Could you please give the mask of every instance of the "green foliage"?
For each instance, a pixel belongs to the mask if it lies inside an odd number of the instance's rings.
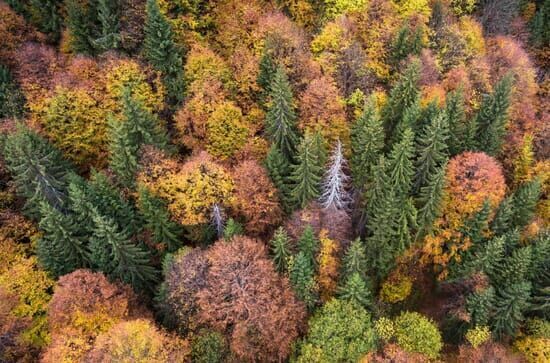
[[[157,70],[163,74],[163,80],[168,95],[171,102],[178,103],[183,100],[185,93],[185,85],[183,71],[183,57],[182,52],[175,43],[173,31],[169,21],[161,12],[157,0],[147,0],[146,7],[147,16],[144,27],[145,35],[143,50],[143,54],[146,60]]]
[[[193,362],[202,363],[222,363],[225,359],[228,350],[223,335],[218,332],[212,331],[202,331],[199,335],[194,338],[191,345],[191,354]]]
[[[414,173],[415,173],[413,164],[414,144],[414,132],[409,128],[404,130],[398,143],[394,144],[389,156],[388,175],[391,188],[393,189],[400,202],[406,200],[411,190]]]
[[[510,104],[511,89],[514,81],[512,74],[508,74],[497,83],[492,94],[484,97],[483,101],[475,119],[475,125],[477,128],[477,144],[479,149],[492,156],[498,154],[500,150],[508,121],[508,112]]]
[[[397,68],[402,60],[406,59],[410,55],[419,55],[423,47],[422,34],[422,27],[418,26],[413,31],[407,23],[398,32],[396,38],[395,38],[391,47],[391,58],[393,65]]]
[[[235,236],[244,234],[244,230],[243,226],[232,218],[229,218],[226,223],[224,228],[223,237],[224,239],[229,240]]]
[[[524,312],[528,309],[531,290],[531,284],[527,282],[520,282],[507,286],[498,292],[494,306],[495,311],[492,325],[492,329],[498,339],[507,336],[514,336],[524,318]]]
[[[454,156],[459,154],[466,150],[466,144],[468,144],[465,139],[467,136],[467,127],[464,100],[464,91],[460,88],[447,94],[444,112],[448,122],[449,131],[450,135],[447,142],[448,143],[450,156]]]
[[[535,179],[528,182],[519,187],[517,191],[513,194],[512,209],[513,217],[511,221],[511,227],[522,228],[528,224],[534,216],[535,208],[541,195],[541,183],[539,179]]]
[[[319,151],[315,146],[315,139],[310,134],[306,134],[302,140],[298,148],[297,160],[297,164],[292,167],[293,170],[290,179],[293,183],[293,187],[291,191],[292,200],[295,205],[301,208],[305,207],[310,201],[319,197],[320,193],[320,184],[323,171],[323,167],[319,158]]]
[[[393,321],[391,319],[384,317],[382,317],[376,321],[374,325],[377,335],[384,341],[388,342],[394,337],[395,333],[395,329]]]
[[[483,241],[488,230],[488,220],[490,212],[490,204],[488,200],[486,200],[483,205],[481,210],[475,213],[470,219],[466,221],[462,229],[463,235],[468,238],[475,245],[480,243]]]
[[[15,83],[11,76],[10,70],[5,66],[0,64],[0,118],[18,118],[22,116],[24,111],[25,101],[24,96]]]
[[[259,65],[259,71],[258,76],[256,81],[258,85],[262,90],[260,96],[262,102],[265,102],[271,90],[271,86],[276,73],[278,68],[276,63],[273,58],[270,43],[268,38],[262,52]]]
[[[361,306],[367,309],[373,307],[373,297],[371,292],[365,280],[359,273],[355,272],[346,280],[344,285],[339,289],[339,298],[345,300],[356,303]]]
[[[443,346],[441,335],[437,327],[432,321],[416,312],[403,312],[394,320],[395,330],[395,335],[397,343],[400,347],[409,352],[415,352],[424,354],[432,359],[436,359]]]
[[[293,257],[292,264],[289,269],[289,278],[297,297],[304,302],[307,307],[311,310],[315,306],[317,299],[317,293],[314,278],[315,271],[308,256],[304,252],[300,251]]]
[[[288,268],[288,262],[291,255],[290,247],[289,243],[290,241],[288,236],[286,232],[283,227],[279,227],[276,231],[270,243],[273,256],[273,260],[276,268],[279,273],[287,272]]]
[[[294,110],[293,97],[292,91],[286,74],[283,68],[279,67],[273,77],[270,86],[270,101],[265,121],[266,123],[266,133],[269,139],[283,155],[289,163],[293,161],[298,140],[296,121],[296,115]]]
[[[537,47],[541,47],[546,46],[550,43],[550,26],[547,24],[550,24],[550,0],[544,0],[539,8],[536,13],[531,22],[531,38],[533,42]]]
[[[368,267],[368,263],[365,246],[361,239],[357,238],[351,242],[343,257],[342,262],[342,267],[341,280],[344,284],[353,274],[358,274],[362,277],[366,279]]]
[[[300,347],[297,362],[303,363],[308,362],[356,362],[367,353],[376,349],[376,335],[372,325],[370,314],[362,307],[352,302],[333,299],[324,305],[309,321],[308,334]]]
[[[491,223],[491,230],[496,236],[502,235],[510,230],[513,226],[512,220],[513,218],[513,195],[503,200],[500,204]]]
[[[121,41],[119,30],[120,26],[119,22],[120,12],[119,6],[120,6],[119,0],[97,0],[97,18],[100,24],[98,38],[93,41],[93,44],[95,48],[101,51],[105,51],[118,48]]]
[[[420,188],[418,199],[419,208],[417,222],[418,220],[418,230],[417,239],[421,238],[426,234],[431,232],[434,221],[441,215],[443,192],[445,184],[445,175],[447,166],[447,162],[445,160],[438,168],[438,169],[429,175],[426,185]]]
[[[274,143],[269,150],[265,160],[265,165],[271,180],[277,189],[281,205],[286,212],[290,211],[292,203],[291,204],[290,187],[290,166],[287,160]]]
[[[88,55],[94,55],[95,49],[93,41],[96,37],[97,5],[96,1],[88,1],[84,2],[77,0],[65,0],[65,6],[67,14],[65,22],[70,33],[70,45],[73,52]]]
[[[495,301],[496,297],[495,289],[491,286],[479,292],[476,292],[467,297],[466,302],[466,309],[470,316],[470,322],[472,326],[487,325],[489,321],[491,310]]]
[[[307,225],[304,229],[297,243],[298,247],[298,251],[303,252],[306,257],[308,258],[311,265],[315,267],[316,261],[315,257],[319,248],[319,240],[315,236],[313,229],[311,225]]]
[[[6,1],[12,9],[23,16],[28,21],[40,31],[48,35],[50,41],[57,41],[59,38],[63,22],[60,14],[61,12],[63,0],[8,0]]]
[[[466,340],[475,348],[476,348],[486,342],[491,338],[491,333],[488,326],[477,326],[476,327],[467,331],[465,335]]]

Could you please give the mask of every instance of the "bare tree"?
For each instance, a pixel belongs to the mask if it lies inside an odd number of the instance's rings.
[[[213,204],[212,209],[211,222],[216,231],[218,239],[219,237],[220,239],[223,235],[225,225],[224,214],[223,210],[221,206],[217,204]]]
[[[341,142],[338,140],[333,150],[330,160],[330,166],[326,173],[322,186],[323,191],[320,199],[323,206],[326,209],[333,207],[339,210],[347,210],[351,201],[351,197],[348,190],[349,177],[345,172],[347,162],[343,154]]]

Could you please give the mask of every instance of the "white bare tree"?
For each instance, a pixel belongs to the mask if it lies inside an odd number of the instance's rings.
[[[223,235],[225,225],[225,221],[223,208],[219,205],[217,204],[212,205],[211,222],[216,231],[218,239],[219,237],[220,239]]]
[[[330,164],[329,168],[325,174],[322,186],[322,194],[320,200],[324,208],[327,209],[333,207],[339,210],[347,210],[351,201],[351,197],[348,190],[349,176],[345,174],[345,170],[347,162],[343,154],[342,145],[340,141],[338,140],[330,156]]]

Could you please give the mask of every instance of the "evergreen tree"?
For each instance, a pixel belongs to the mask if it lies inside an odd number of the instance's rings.
[[[462,229],[463,235],[470,240],[472,244],[477,245],[484,241],[486,235],[488,231],[488,222],[490,211],[490,204],[488,200],[485,200],[482,209],[473,215],[472,218],[467,221]]]
[[[97,5],[96,1],[89,1],[85,3],[78,0],[65,0],[67,17],[66,15],[66,24],[70,34],[70,45],[73,52],[88,55],[95,55],[94,39],[97,39],[96,25],[98,21],[97,16]]]
[[[418,129],[418,125],[422,117],[422,113],[418,97],[411,105],[404,110],[403,116],[401,120],[399,120],[390,139],[390,145],[393,145],[401,140],[405,131],[409,129],[414,131]]]
[[[539,1],[539,4],[542,3],[538,9],[536,13],[531,22],[531,38],[535,46],[540,47],[548,46],[550,43],[550,27],[547,25],[550,24],[550,0]]]
[[[368,265],[365,246],[363,242],[358,238],[351,242],[349,246],[344,255],[342,262],[342,272],[340,278],[341,284],[346,282],[352,275],[357,274],[362,277],[366,279],[367,273]]]
[[[266,100],[271,90],[271,85],[277,71],[277,65],[273,58],[271,50],[270,42],[270,38],[267,38],[264,46],[260,60],[259,67],[259,71],[257,81],[258,86],[261,88],[260,99],[263,104]]]
[[[440,216],[443,193],[445,182],[446,167],[447,165],[446,161],[441,164],[436,171],[428,176],[427,184],[420,188],[420,192],[418,198],[419,209],[418,214],[418,222],[419,228],[417,236],[417,240],[423,238],[426,234],[431,232],[434,221]]]
[[[395,207],[395,219],[396,223],[395,232],[391,240],[392,244],[393,254],[396,256],[409,247],[412,241],[412,231],[417,229],[417,211],[414,205],[412,198],[408,198],[400,208]]]
[[[144,40],[143,53],[146,60],[157,70],[163,74],[163,79],[170,101],[178,103],[183,100],[185,93],[185,86],[183,70],[183,57],[182,52],[176,44],[171,26],[168,20],[161,12],[157,0],[147,0],[146,7],[147,16],[144,27],[145,36]]]
[[[170,219],[170,215],[167,209],[166,204],[163,200],[151,194],[145,187],[140,187],[139,192],[140,210],[145,222],[145,228],[152,232],[154,242],[163,244],[165,246],[165,250],[170,253],[179,249],[182,245],[183,230],[181,226]]]
[[[373,220],[378,212],[382,212],[386,205],[386,200],[390,199],[394,200],[395,198],[394,192],[391,186],[387,171],[385,155],[381,155],[379,158],[378,163],[373,166],[372,171],[371,181],[368,186],[366,194],[367,207],[366,210],[369,221]]]
[[[417,147],[416,172],[413,188],[414,192],[418,193],[422,187],[426,186],[431,176],[437,172],[439,168],[447,159],[448,153],[447,142],[449,135],[447,121],[444,114],[440,113],[431,120],[430,124],[426,126],[418,139]]]
[[[223,237],[224,239],[229,240],[238,235],[243,235],[244,231],[243,226],[232,218],[229,218],[226,223],[224,230]]]
[[[491,224],[491,230],[494,234],[498,236],[502,235],[510,230],[513,226],[512,220],[513,216],[513,197],[506,197],[500,204],[496,212]]]
[[[403,201],[407,199],[411,190],[414,173],[413,161],[414,147],[414,135],[411,129],[407,128],[403,133],[399,142],[393,146],[389,158],[389,164],[388,173],[390,185],[399,201]]]
[[[479,292],[476,292],[468,296],[466,300],[466,309],[470,316],[470,322],[471,326],[483,326],[487,325],[490,319],[496,296],[495,290],[491,285],[487,288]]]
[[[306,134],[299,145],[297,159],[298,163],[292,167],[293,171],[290,179],[293,183],[293,187],[291,191],[291,197],[294,204],[303,209],[310,201],[319,197],[320,184],[322,172],[322,167],[320,163],[318,150],[315,150],[313,139],[310,134]]]
[[[304,229],[298,241],[298,251],[302,252],[309,260],[312,266],[316,265],[316,257],[319,246],[319,242],[315,236],[313,229],[311,225],[307,225]]]
[[[323,136],[319,130],[313,133],[312,145],[313,155],[318,161],[319,166],[324,169],[327,163],[328,155],[327,148],[327,144]]]
[[[292,90],[285,72],[283,68],[279,67],[273,77],[270,87],[270,97],[271,101],[266,116],[266,133],[271,142],[276,146],[289,163],[293,161],[297,143],[298,143],[298,137],[296,125],[296,115],[294,110]]]
[[[118,48],[121,40],[119,32],[120,25],[119,20],[120,15],[119,12],[119,0],[97,0],[97,17],[100,24],[100,28],[99,37],[94,40],[93,44],[95,48],[101,51],[105,51]]]
[[[290,271],[289,278],[297,297],[305,303],[310,311],[315,306],[317,298],[315,289],[314,274],[314,268],[310,261],[309,257],[304,252],[300,251],[294,258]]]
[[[478,128],[478,135],[477,142],[480,149],[490,155],[496,155],[500,150],[506,127],[508,120],[508,111],[510,104],[511,89],[513,84],[513,76],[508,74],[499,81],[495,87],[494,92],[489,96],[485,97],[479,110],[476,116],[476,124]]]
[[[273,237],[270,243],[273,256],[273,260],[277,270],[280,273],[285,273],[288,269],[288,262],[291,255],[290,246],[290,241],[288,236],[286,232],[283,227],[279,227],[275,232]]]
[[[20,125],[16,132],[8,135],[4,141],[3,154],[7,168],[13,178],[18,194],[26,199],[24,207],[25,214],[37,219],[40,215],[39,210],[41,201],[47,201],[53,208],[62,209],[66,201],[66,191],[68,183],[67,177],[72,168],[58,150],[53,147],[49,142],[34,132]]]
[[[423,130],[429,125],[431,124],[434,119],[443,113],[439,106],[439,98],[435,98],[429,102],[423,109],[418,102],[419,111],[419,115],[417,119],[416,124],[412,124],[411,127],[416,135],[420,135]]]
[[[528,245],[517,249],[513,251],[512,255],[504,259],[498,272],[494,274],[494,278],[497,288],[503,288],[511,284],[518,283],[528,280],[531,275],[532,270],[533,254],[532,246]]]
[[[120,229],[117,223],[112,219],[96,212],[92,217],[95,225],[94,233],[90,241],[91,259],[94,267],[113,278],[117,278],[125,282],[130,284],[139,290],[146,290],[150,289],[157,278],[157,272],[150,264],[150,257],[148,252],[138,246],[130,240],[130,235],[126,229]]]
[[[345,170],[347,163],[343,154],[342,145],[340,141],[338,140],[331,156],[329,169],[326,171],[324,180],[322,186],[323,191],[321,198],[324,209],[333,208],[340,210],[347,210],[351,201],[351,197],[348,191],[348,183],[349,177],[346,175]]]
[[[273,144],[269,150],[265,161],[265,165],[269,175],[273,183],[277,188],[280,201],[283,208],[286,212],[289,212],[292,204],[290,194],[290,182],[289,178],[290,174],[290,166],[287,160],[276,146]]]
[[[339,290],[339,298],[357,303],[365,308],[370,309],[373,305],[373,297],[365,281],[359,273],[354,273],[348,278],[343,286]]]
[[[25,104],[24,96],[15,83],[11,76],[9,69],[3,65],[0,64],[0,118],[18,118],[23,115]]]
[[[466,150],[466,144],[465,139],[467,136],[467,130],[466,117],[464,103],[464,96],[462,88],[458,88],[458,89],[449,93],[446,98],[445,109],[445,115],[448,122],[450,136],[448,139],[448,143],[450,156],[454,156],[459,154]]]
[[[79,227],[83,235],[91,236],[95,227],[92,218],[94,211],[93,197],[87,181],[81,177],[75,174],[71,174],[68,179],[69,179],[68,192],[69,208],[73,215],[75,222]]]
[[[513,227],[522,228],[530,222],[534,215],[535,209],[541,194],[541,183],[539,179],[535,179],[520,186],[513,196],[513,201],[512,205],[513,217],[511,223]]]
[[[111,118],[109,121],[110,133],[110,142],[109,147],[110,161],[109,159],[110,168],[115,174],[120,185],[127,187],[133,187],[135,182],[135,178],[138,167],[138,156],[139,146],[133,143],[130,137],[126,123],[123,123],[117,120]]]
[[[368,177],[371,173],[372,166],[377,162],[384,145],[384,128],[376,109],[375,101],[374,97],[371,97],[365,107],[363,112],[351,126],[351,149],[352,153],[350,161],[351,171],[354,187],[361,189],[364,187]]]
[[[521,282],[507,286],[499,291],[495,299],[493,320],[492,325],[492,329],[497,338],[501,339],[507,336],[514,336],[524,319],[524,312],[528,309],[531,290],[531,284],[528,282]]]
[[[394,140],[394,131],[399,123],[403,118],[406,109],[418,101],[420,94],[418,87],[418,83],[420,75],[420,63],[417,61],[413,61],[407,68],[400,77],[397,83],[391,90],[388,101],[384,106],[381,113],[382,119],[384,123],[386,131],[386,136]]]
[[[397,68],[402,60],[406,59],[410,54],[419,55],[423,47],[422,36],[422,27],[417,27],[413,32],[410,27],[407,23],[406,25],[399,30],[397,35],[391,47],[391,57],[394,67]]]
[[[81,233],[80,226],[76,224],[73,218],[70,214],[65,214],[52,206],[48,203],[42,202],[40,206],[41,219],[38,225],[43,233],[42,238],[38,241],[37,254],[42,265],[56,277],[69,273],[75,270],[89,265],[89,252],[87,249],[85,237]]]

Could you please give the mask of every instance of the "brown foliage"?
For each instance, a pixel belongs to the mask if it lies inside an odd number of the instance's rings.
[[[239,164],[233,171],[233,176],[235,187],[236,207],[239,213],[245,217],[246,221],[245,228],[247,232],[255,236],[265,235],[271,227],[277,226],[282,220],[282,211],[279,204],[277,191],[275,187],[263,167],[253,160],[246,160]]]
[[[375,353],[371,353],[366,357],[361,360],[361,362],[378,363],[426,363],[431,362],[429,358],[422,354],[413,352],[407,352],[398,346],[397,344],[392,343],[390,344],[386,344],[381,352]]]
[[[145,8],[146,0],[121,0],[119,7],[122,11],[120,19],[120,32],[122,47],[127,51],[131,52],[137,49],[142,44],[144,36],[144,29],[143,25],[146,17]]]
[[[237,236],[230,241],[220,240],[207,251],[207,257],[211,265],[207,275],[207,286],[198,293],[199,315],[201,321],[227,333],[229,337],[230,347],[241,361],[254,361],[275,362],[284,360],[290,352],[292,342],[297,338],[303,327],[306,314],[303,304],[296,299],[286,278],[280,277],[276,272],[272,262],[268,257],[266,249],[262,243],[247,237]]]
[[[15,65],[14,54],[20,43],[26,40],[28,31],[29,31],[24,19],[13,11],[6,3],[0,1],[0,62],[3,64]]]
[[[477,363],[498,363],[502,362],[511,363],[519,363],[523,361],[522,359],[509,351],[501,344],[493,342],[488,342],[477,348],[475,348],[469,345],[461,345],[459,348],[459,352],[458,361],[462,362]]]
[[[30,319],[22,318],[15,315],[13,311],[19,303],[17,296],[13,294],[8,293],[4,288],[0,287],[0,361],[12,362],[21,361],[27,361],[23,357],[30,354],[30,347],[20,340],[20,334],[30,326]]]

